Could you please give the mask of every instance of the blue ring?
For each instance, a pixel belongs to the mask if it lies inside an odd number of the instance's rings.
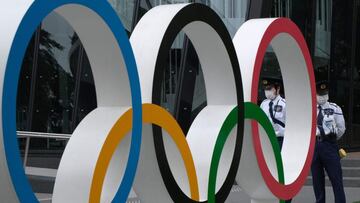
[[[133,183],[138,163],[141,143],[142,116],[140,86],[138,74],[135,60],[129,40],[124,28],[118,16],[109,3],[105,0],[58,0],[54,1],[44,0],[35,0],[26,13],[19,26],[10,50],[5,72],[4,80],[2,104],[2,114],[3,134],[5,153],[8,167],[12,182],[20,202],[39,202],[35,196],[24,172],[19,150],[16,131],[16,102],[18,82],[23,58],[28,45],[33,34],[38,26],[47,15],[55,9],[66,4],[76,4],[84,6],[92,10],[99,15],[108,26],[113,33],[120,47],[126,66],[130,83],[133,112],[133,121],[131,145],[128,161],[123,179],[112,202],[126,202],[129,193]]]

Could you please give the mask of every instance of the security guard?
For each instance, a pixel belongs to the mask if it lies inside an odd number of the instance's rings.
[[[334,103],[327,102],[329,98],[328,93],[328,85],[326,81],[321,81],[316,84],[317,92],[317,119],[316,142],[313,160],[311,169],[312,171],[313,187],[317,203],[325,203],[326,196],[325,193],[325,178],[324,169],[326,170],[332,185],[335,198],[335,203],[345,203],[346,201],[343,185],[342,169],[341,166],[338,146],[336,141],[341,138],[345,131],[345,122],[341,108]]]
[[[266,99],[262,102],[260,106],[261,108],[266,114],[272,124],[273,127],[275,131],[280,148],[281,150],[283,144],[285,128],[286,112],[286,103],[285,99],[281,97],[280,93],[281,87],[281,81],[280,79],[272,78],[263,78],[262,82],[264,89]],[[291,202],[291,200],[287,200],[284,202],[289,203]]]
[[[260,106],[263,111],[264,111],[271,122],[276,134],[279,144],[280,148],[282,148],[283,141],[284,137],[285,126],[286,114],[286,102],[284,98],[283,99],[279,93],[280,91],[280,82],[282,82],[278,79],[272,78],[263,78],[262,83],[264,88],[265,94],[266,99],[262,102]]]

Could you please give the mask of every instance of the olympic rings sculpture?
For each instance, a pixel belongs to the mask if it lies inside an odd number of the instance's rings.
[[[222,21],[212,9],[200,4],[182,4],[158,6],[147,12],[138,23],[129,41],[125,31],[116,13],[105,0],[35,0],[13,0],[2,3],[0,10],[1,16],[0,59],[1,122],[0,129],[0,196],[3,202],[38,202],[25,175],[20,156],[16,133],[16,95],[22,59],[33,32],[49,13],[54,12],[63,17],[76,31],[88,55],[95,80],[98,107],[83,119],[68,142],[57,173],[52,202],[125,202],[132,187],[143,203],[165,202],[224,202],[228,196],[235,180],[251,197],[253,202],[273,202],[294,197],[304,184],[310,168],[314,148],[316,111],[314,78],[311,59],[303,36],[294,23],[285,18],[250,20],[244,23],[232,39]],[[186,136],[172,115],[160,106],[162,74],[166,65],[166,58],[174,40],[180,31],[184,31],[196,49],[204,75],[208,105],[198,114]],[[264,55],[270,44],[278,59],[284,80],[287,103],[287,118],[284,145],[281,153],[276,140],[275,132],[265,114],[257,105],[259,75]]]

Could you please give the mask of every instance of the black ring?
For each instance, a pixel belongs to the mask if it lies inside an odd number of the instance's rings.
[[[235,180],[240,161],[242,149],[244,124],[244,103],[242,82],[239,64],[235,49],[230,35],[226,27],[219,16],[210,8],[202,4],[194,3],[186,6],[179,11],[172,20],[165,33],[159,49],[155,68],[152,97],[152,102],[157,105],[161,105],[161,88],[163,80],[163,73],[167,64],[167,58],[173,42],[179,33],[186,25],[195,21],[200,21],[206,23],[214,29],[222,40],[230,59],[233,70],[236,89],[238,108],[238,117],[237,134],[234,153],[229,172],[223,184],[220,189],[216,194],[216,202],[225,202],[231,190]],[[189,203],[193,203],[198,202],[188,197],[177,184],[171,171],[167,158],[162,135],[162,129],[154,124],[153,126],[154,144],[159,168],[162,178],[171,198],[174,202]]]

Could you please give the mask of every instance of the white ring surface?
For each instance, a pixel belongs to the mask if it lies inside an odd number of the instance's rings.
[[[314,125],[314,99],[312,81],[310,81],[313,76],[309,71],[309,68],[304,56],[296,40],[289,33],[284,32],[277,34],[271,40],[271,45],[276,55],[279,62],[284,82],[286,99],[286,127],[283,148],[281,153],[284,167],[285,181],[286,185],[291,184],[298,178],[304,167],[307,158],[312,150],[310,146],[313,134]],[[244,96],[245,101],[257,102],[259,74],[263,58],[263,53],[267,47],[262,47],[273,33],[279,31],[270,27],[280,19],[257,19],[255,20],[250,20],[243,24],[236,34],[233,40],[238,56],[243,78]],[[245,123],[245,133],[242,158],[237,177],[237,181],[246,192],[254,199],[262,199],[275,198],[266,185],[256,159],[253,140],[249,135],[253,134],[251,123],[247,120]],[[277,168],[273,151],[265,131],[259,126],[260,133],[261,147],[267,164],[273,177],[277,177]]]
[[[31,0],[24,0],[20,2],[14,0],[12,1],[6,1],[1,3],[0,12],[1,13],[0,24],[2,26],[0,34],[0,78],[3,80],[5,76],[5,70],[10,51],[11,46],[19,25],[21,22],[23,17],[33,1]],[[10,203],[15,202],[20,202],[17,196],[11,180],[9,171],[5,155],[5,151],[3,143],[3,137],[1,134],[0,139],[0,189],[1,187],[0,193],[1,201]],[[0,95],[3,95],[3,83],[0,83]],[[2,108],[0,108],[0,120],[2,120]],[[2,122],[0,122],[0,129],[3,129]],[[1,107],[2,105],[2,99],[1,101]]]
[[[183,29],[193,44],[197,52],[203,70],[205,82],[208,106],[203,109],[198,115],[190,128],[186,138],[188,142],[193,157],[198,178],[200,197],[200,201],[207,200],[207,194],[210,164],[215,143],[221,127],[226,117],[233,108],[237,106],[237,96],[233,70],[228,53],[221,39],[216,31],[204,22],[196,21],[186,25]],[[153,103],[152,99],[155,68],[161,43],[167,36],[165,34],[170,24],[177,14],[189,4],[179,4],[175,5],[165,5],[156,7],[147,12],[142,18],[135,28],[130,39],[138,67],[142,96],[143,103]],[[137,177],[134,184],[134,190],[140,198],[142,202],[149,203],[168,202],[172,201],[163,182],[157,162],[162,160],[157,160],[155,152],[152,127],[146,124],[143,128],[143,139]],[[163,130],[163,136],[166,152],[171,170],[178,184],[185,194],[190,198],[190,192],[186,173],[177,148],[169,136]],[[236,129],[230,137],[220,163],[218,173],[217,189],[219,189],[227,175],[233,155],[236,135]]]
[[[56,9],[55,12],[63,17],[73,28],[80,38],[85,49],[90,62],[94,78],[96,90],[97,102],[98,107],[83,119],[77,127],[67,145],[60,163],[54,189],[53,198],[53,202],[87,202],[89,199],[89,193],[95,167],[102,147],[113,125],[124,112],[131,108],[131,104],[130,85],[127,72],[120,48],[112,32],[100,17],[96,13],[89,9],[79,5],[71,4]],[[130,141],[129,135],[118,147],[118,149],[115,153],[119,155],[113,157],[107,173],[101,197],[101,201],[110,202],[113,198],[121,181],[125,168],[129,151]]]

